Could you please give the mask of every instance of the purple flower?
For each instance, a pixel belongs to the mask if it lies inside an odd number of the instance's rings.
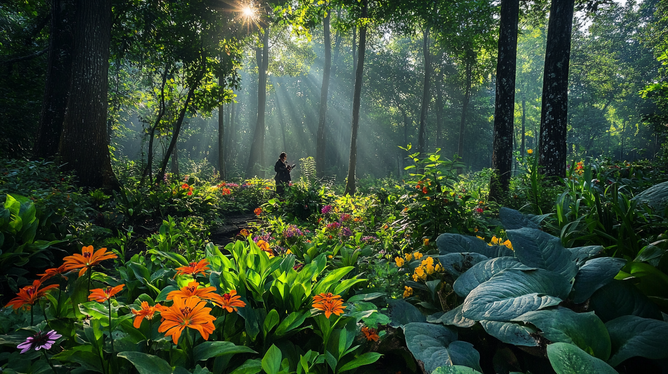
[[[326,229],[326,230],[333,231],[337,231],[340,226],[341,225],[337,222],[333,222],[329,224],[327,224]]]
[[[332,210],[332,206],[331,205],[327,205],[325,206],[321,209],[321,213],[324,215],[327,214]]]
[[[304,235],[302,231],[295,225],[290,224],[287,228],[283,233],[286,238],[299,237],[300,237]]]
[[[365,242],[377,239],[375,236],[365,236],[361,238],[361,241]]]
[[[341,235],[345,237],[349,237],[353,235],[352,231],[347,227],[344,227],[341,231]]]
[[[63,336],[59,334],[54,330],[45,333],[40,331],[35,335],[27,338],[25,342],[18,345],[17,348],[21,350],[21,354],[25,353],[32,349],[36,350],[45,349],[50,349],[57,339]]]

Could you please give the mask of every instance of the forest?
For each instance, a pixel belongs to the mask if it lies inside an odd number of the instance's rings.
[[[420,373],[424,374],[553,373],[559,374],[668,373],[668,80],[668,2],[655,0],[14,0],[0,3],[0,370],[9,373],[211,373],[256,374]]]

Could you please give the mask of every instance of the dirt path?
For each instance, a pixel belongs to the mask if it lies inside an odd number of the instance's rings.
[[[241,229],[248,228],[249,223],[254,222],[258,222],[256,215],[252,213],[248,214],[245,214],[225,217],[225,225],[212,229],[210,240],[219,247],[224,247],[229,243],[233,242]]]

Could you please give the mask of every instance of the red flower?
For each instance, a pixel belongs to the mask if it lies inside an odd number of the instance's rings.
[[[427,187],[423,187],[422,191],[425,195],[426,193],[427,195],[428,191]]]
[[[191,187],[186,183],[185,183],[180,187],[183,189],[188,189]]]
[[[261,208],[259,208],[259,207],[255,209],[254,212],[255,214],[259,216],[262,212],[263,212]]]
[[[477,213],[483,213],[484,210],[482,210],[484,209],[479,207],[475,209]]]

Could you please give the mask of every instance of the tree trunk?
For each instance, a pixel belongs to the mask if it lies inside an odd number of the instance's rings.
[[[443,114],[443,92],[442,88],[443,76],[443,71],[441,66],[437,75],[437,80],[435,86],[436,91],[437,95],[436,102],[436,133],[435,148],[438,149],[442,148],[442,144]]]
[[[42,105],[39,127],[34,152],[35,156],[39,158],[50,159],[56,156],[63,127],[71,81],[73,40],[72,36],[73,28],[74,2],[70,0],[51,0],[51,19],[47,73],[44,98]]]
[[[465,70],[466,68],[466,83],[464,99],[463,98],[462,112],[460,124],[460,129],[458,145],[458,155],[462,160],[463,156],[464,136],[465,129],[466,118],[470,97],[472,81],[472,62],[470,61],[470,57],[467,57],[466,65]],[[457,168],[457,172],[459,175],[462,171],[461,167]]]
[[[316,167],[317,174],[320,178],[324,176],[326,165],[326,139],[325,134],[326,116],[328,100],[328,93],[331,68],[331,47],[330,24],[330,13],[329,11],[324,19],[324,38],[325,58],[323,72],[323,78],[321,90],[319,120],[317,136]]]
[[[114,189],[119,186],[111,167],[106,123],[108,102],[107,98],[108,86],[108,64],[111,30],[111,0],[92,1],[88,0],[77,0],[74,33],[74,45],[72,57],[72,74],[66,114],[63,123],[63,129],[59,145],[60,161],[66,163],[68,168],[76,171],[80,185],[88,187]]]
[[[492,159],[492,168],[494,172],[491,177],[489,199],[500,202],[509,190],[513,156],[514,118],[515,84],[517,46],[517,36],[519,13],[519,0],[501,0],[501,20],[500,35],[498,47],[498,56],[496,80],[496,93],[494,123],[494,135]]]
[[[147,164],[145,169],[143,173],[141,183],[143,184],[144,179],[145,175],[149,177],[149,184],[153,183],[152,173],[153,163],[153,145],[155,137],[155,132],[161,121],[166,111],[165,100],[165,87],[169,70],[166,66],[162,78],[161,91],[160,102],[160,106],[158,114],[154,123],[149,132],[149,145],[147,159]],[[157,177],[162,178],[162,175]]]
[[[522,130],[521,139],[521,155],[524,156],[526,152],[526,148],[525,137],[526,129],[525,125],[526,121],[526,100],[524,92],[522,95],[522,111],[521,126]]]
[[[421,157],[423,157],[427,150],[426,144],[426,120],[430,99],[430,62],[429,39],[429,27],[425,26],[423,33],[423,45],[424,67],[425,71],[424,76],[423,95],[422,99],[418,138],[418,147],[417,151],[419,152]]]
[[[224,159],[225,146],[224,148],[225,141],[224,124],[225,123],[224,118],[224,104],[221,104],[219,108],[218,119],[218,167],[221,181],[226,179],[225,157]],[[221,77],[221,85],[224,83]]]
[[[574,8],[574,0],[553,0],[551,5],[547,39],[543,85],[539,155],[539,164],[542,168],[542,172],[547,176],[565,177],[567,145],[566,146],[567,128],[568,87],[569,61],[570,57],[572,24]]]
[[[251,147],[249,160],[246,173],[247,179],[256,176],[264,179],[264,172],[262,172],[260,167],[264,161],[264,143],[266,130],[265,125],[266,93],[268,61],[269,27],[267,26],[264,30],[262,39],[263,43],[261,60],[258,64],[258,97],[257,118],[253,140]],[[260,52],[256,50],[256,58]]]
[[[352,127],[348,177],[345,189],[345,194],[354,195],[356,190],[355,180],[356,166],[356,145],[359,123],[359,119],[361,99],[361,93],[363,74],[363,70],[365,54],[366,37],[367,25],[360,27],[360,32],[357,59],[357,66],[355,72],[355,86],[353,99],[352,118],[351,129]],[[368,9],[368,0],[363,0],[363,5],[362,18],[366,18]]]

